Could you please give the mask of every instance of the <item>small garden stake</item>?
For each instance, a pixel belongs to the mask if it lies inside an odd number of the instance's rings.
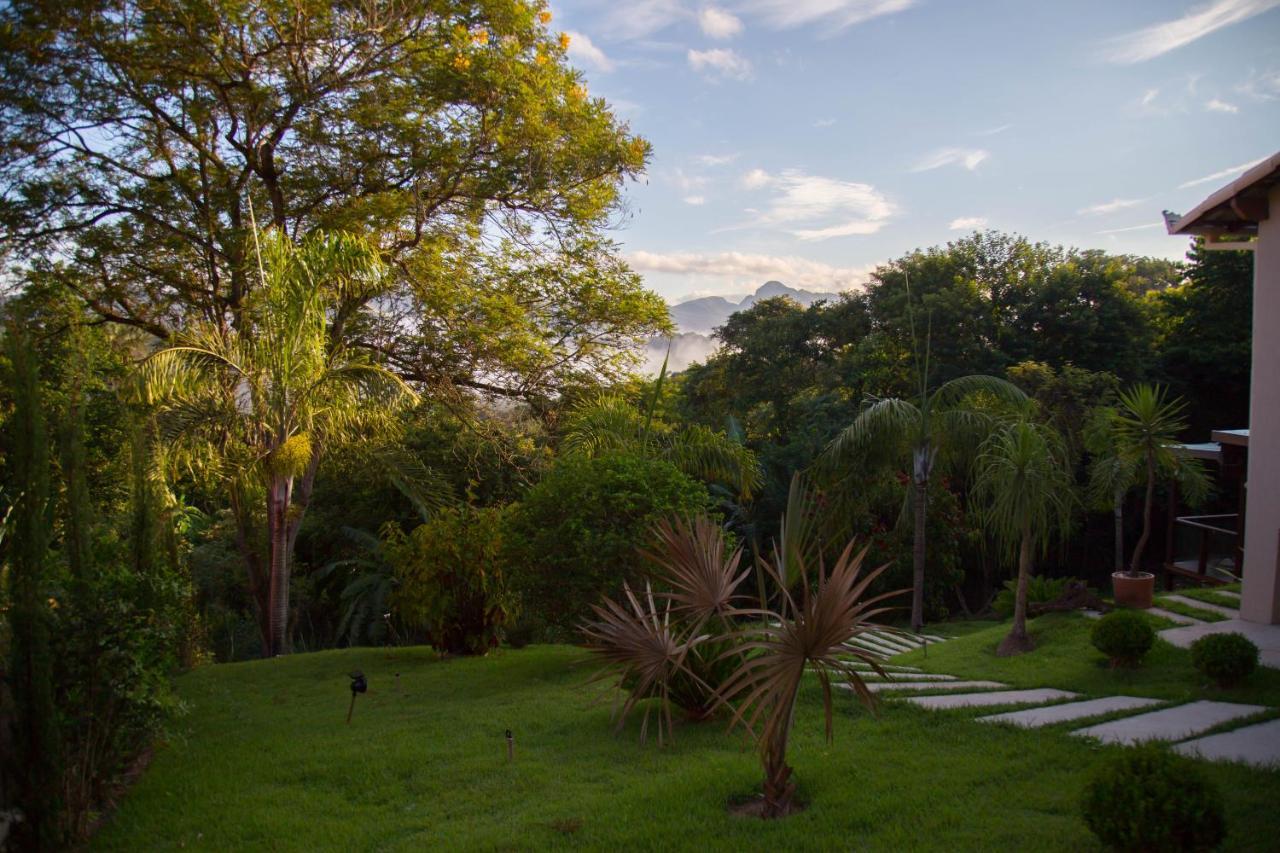
[[[367,683],[364,674],[358,670],[350,674],[351,683],[350,687],[351,691],[351,700],[346,721],[348,725],[350,723],[356,699],[357,693],[365,693],[367,690]]]
[[[400,691],[400,673],[396,672],[395,675],[395,690],[398,695]]]
[[[510,764],[514,759],[514,738],[512,730],[508,729],[505,731],[505,735],[507,746],[507,760]]]

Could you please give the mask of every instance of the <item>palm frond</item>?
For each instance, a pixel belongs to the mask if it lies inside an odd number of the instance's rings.
[[[890,448],[909,446],[920,439],[923,423],[921,410],[915,403],[899,398],[881,398],[873,401],[859,413],[855,420],[832,440],[819,456],[816,465],[821,471],[836,471],[853,459],[866,459],[873,453],[887,459],[897,456]]]
[[[693,424],[667,440],[663,455],[679,469],[692,476],[707,480],[723,482],[734,487],[742,499],[749,499],[761,485],[763,477],[754,453],[748,448],[702,425]]]

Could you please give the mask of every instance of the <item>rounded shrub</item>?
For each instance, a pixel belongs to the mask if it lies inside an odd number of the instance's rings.
[[[1259,651],[1256,645],[1239,633],[1220,633],[1207,635],[1197,640],[1191,647],[1192,662],[1196,669],[1211,679],[1219,686],[1224,688],[1234,686],[1249,676],[1258,665]]]
[[[1098,838],[1112,849],[1126,851],[1202,851],[1215,849],[1226,835],[1222,797],[1194,762],[1153,745],[1145,745],[1127,750],[1100,766],[1086,786],[1081,800],[1084,822]]]
[[[1091,643],[1108,658],[1113,666],[1136,666],[1151,648],[1155,640],[1155,632],[1144,615],[1139,612],[1130,610],[1117,610],[1099,619],[1091,630]]]

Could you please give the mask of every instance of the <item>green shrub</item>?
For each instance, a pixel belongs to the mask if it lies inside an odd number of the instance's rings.
[[[393,608],[409,626],[425,630],[430,644],[439,650],[457,654],[482,654],[497,646],[502,632],[518,615],[517,598],[509,587],[503,556],[503,540],[507,509],[462,507],[443,510],[407,535],[392,523],[383,529],[387,557],[398,583],[390,601]]]
[[[1099,619],[1091,630],[1091,642],[1096,648],[1108,657],[1113,666],[1136,666],[1151,648],[1155,640],[1155,631],[1142,613],[1130,610],[1117,610]]]
[[[546,639],[571,639],[577,626],[602,595],[617,597],[625,580],[635,588],[645,566],[637,550],[649,544],[653,524],[663,517],[691,515],[707,508],[710,499],[706,488],[665,461],[640,456],[615,454],[593,458],[563,457],[514,510],[511,527],[510,554],[516,585],[529,616],[546,622]]]
[[[1054,601],[1062,595],[1072,578],[1045,578],[1032,575],[1028,580],[1027,606]],[[992,608],[1003,618],[1012,617],[1015,609],[1017,578],[1004,581],[1003,588],[992,602]]]
[[[1259,651],[1256,645],[1239,633],[1220,633],[1207,635],[1195,641],[1191,648],[1192,664],[1202,673],[1223,688],[1234,686],[1249,676],[1258,665]]]
[[[1100,766],[1084,790],[1081,806],[1085,823],[1102,842],[1113,849],[1125,851],[1193,851],[1212,850],[1221,842],[1226,832],[1222,798],[1193,762],[1151,744],[1127,750]]]

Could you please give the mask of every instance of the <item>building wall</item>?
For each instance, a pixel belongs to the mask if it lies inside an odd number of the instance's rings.
[[[1261,222],[1255,256],[1250,417],[1244,568],[1241,615],[1246,620],[1280,625],[1280,185],[1272,189],[1269,198],[1270,218]]]

